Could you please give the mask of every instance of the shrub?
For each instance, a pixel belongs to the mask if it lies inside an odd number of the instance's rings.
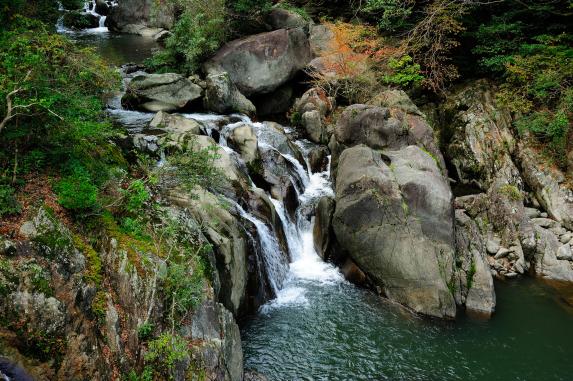
[[[388,65],[391,72],[383,77],[386,84],[395,85],[402,87],[411,87],[420,84],[424,78],[421,74],[420,65],[413,62],[412,58],[408,55],[405,55],[398,59],[394,58],[390,58]]]
[[[182,337],[165,332],[161,334],[157,339],[153,340],[148,343],[148,350],[144,357],[146,363],[151,365],[152,372],[162,379],[173,379],[173,371],[176,364],[188,357],[188,344]]]
[[[134,214],[138,212],[142,209],[144,205],[151,197],[145,185],[144,181],[139,179],[132,182],[124,193],[125,200],[124,205],[125,210],[129,213]]]
[[[138,338],[141,340],[146,340],[151,337],[152,334],[154,329],[154,325],[151,323],[147,322],[145,323],[144,323],[138,327]]]
[[[171,308],[181,317],[187,315],[191,310],[195,308],[202,302],[204,295],[205,278],[204,275],[204,267],[200,261],[196,261],[193,266],[189,263],[182,263],[182,264],[171,262],[168,267],[167,272],[163,280],[164,284],[164,289],[166,296],[170,298]]]
[[[98,194],[98,188],[93,184],[89,172],[81,164],[73,163],[71,170],[71,174],[65,177],[56,184],[56,191],[58,195],[58,202],[67,209],[74,210],[87,210],[95,208],[98,204],[97,196]]]
[[[8,185],[0,185],[0,217],[7,215],[16,214],[21,212],[21,205],[17,200],[15,196],[15,189]]]

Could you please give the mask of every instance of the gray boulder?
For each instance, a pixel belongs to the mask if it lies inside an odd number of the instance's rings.
[[[326,25],[322,24],[312,25],[310,28],[310,33],[309,40],[311,52],[313,57],[319,57],[325,54],[329,54],[334,48],[334,44],[333,43],[335,36],[332,30]]]
[[[135,109],[154,112],[161,111],[172,111],[181,110],[189,106],[195,100],[201,97],[202,93],[202,88],[180,74],[170,73],[164,74],[150,74],[135,76],[129,83],[127,87],[126,92],[122,99],[122,105],[129,109]]]
[[[256,134],[251,126],[247,124],[242,124],[231,131],[227,142],[239,152],[244,161],[248,164],[253,162],[259,158],[258,151],[258,142]]]
[[[573,282],[573,269],[569,260],[561,260],[557,257],[561,254],[561,249],[563,245],[559,242],[558,237],[550,231],[535,225],[535,231],[537,239],[536,253],[534,259],[534,267],[536,275],[544,279],[562,281]]]
[[[205,71],[210,74],[227,72],[233,82],[244,95],[249,96],[256,94],[269,93],[285,83],[306,66],[310,59],[310,50],[307,36],[302,28],[288,29],[283,29],[251,36],[230,42],[218,51],[205,65]]]
[[[253,103],[244,96],[238,89],[231,80],[228,73],[217,73],[208,75],[206,81],[206,87],[204,101],[204,107],[208,110],[218,113],[225,114],[236,112],[250,115],[254,115],[257,111]]]
[[[338,168],[336,188],[336,208],[333,220],[333,225],[337,240],[351,258],[382,290],[389,298],[405,305],[418,313],[443,318],[455,318],[456,304],[447,284],[451,281],[454,256],[452,195],[448,185],[432,157],[416,146],[409,146],[397,151],[380,151],[361,145],[346,149],[341,155]],[[363,133],[364,139],[369,136]]]
[[[267,22],[272,30],[283,29],[289,29],[302,27],[303,28],[309,26],[309,21],[305,19],[302,15],[279,7],[274,7],[267,16]]]

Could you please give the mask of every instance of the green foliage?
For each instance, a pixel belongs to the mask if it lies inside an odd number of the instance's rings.
[[[171,30],[172,34],[167,38],[165,49],[159,52],[146,62],[147,66],[156,71],[170,71],[174,70],[190,74],[198,70],[202,61],[217,50],[225,40],[227,31],[226,24],[226,12],[224,0],[189,0],[180,5],[184,11]]]
[[[129,381],[153,381],[153,369],[148,366],[143,369],[142,374],[138,374],[135,370],[131,370],[129,374],[127,375],[126,380]]]
[[[4,259],[0,258],[0,296],[5,296],[17,289],[19,282],[19,278],[17,273],[11,261]]]
[[[230,3],[230,8],[236,12],[247,14],[250,13],[257,13],[261,12],[264,13],[270,11],[272,5],[272,1],[268,0],[232,0],[228,2]]]
[[[0,185],[0,217],[7,215],[16,214],[21,212],[21,206],[15,196],[15,189],[8,185]]]
[[[303,18],[308,21],[312,20],[311,16],[309,15],[305,8],[296,6],[286,1],[282,1],[277,4],[277,7],[284,9],[297,14],[301,16]],[[265,10],[268,5],[263,7]]]
[[[94,297],[92,301],[91,308],[93,314],[96,320],[99,324],[103,324],[105,321],[107,310],[107,294],[102,291],[98,291]]]
[[[32,288],[35,292],[42,293],[47,297],[53,296],[53,290],[50,284],[50,274],[41,266],[37,263],[33,262],[29,262],[24,265],[22,269],[27,275],[29,277]]]
[[[144,206],[144,205],[151,197],[147,189],[143,180],[139,179],[132,182],[127,189],[123,192],[125,198],[124,207],[127,212],[133,214],[138,213]]]
[[[187,342],[180,336],[165,332],[160,335],[157,339],[153,340],[148,343],[148,350],[144,357],[146,364],[150,365],[153,371],[153,373],[162,379],[173,379],[173,370],[178,361],[182,361],[188,357],[189,355]]]
[[[94,209],[98,204],[97,196],[98,194],[98,188],[93,184],[90,173],[80,164],[76,162],[73,162],[70,169],[70,174],[62,179],[57,183],[55,188],[58,195],[58,202],[64,207],[71,210],[87,210]]]
[[[75,10],[82,9],[84,5],[84,1],[82,0],[60,0],[60,4],[61,3],[63,8],[67,10]]]
[[[138,337],[139,339],[144,341],[150,338],[153,332],[154,328],[154,327],[153,323],[145,322],[147,323],[144,323],[138,327]]]
[[[36,21],[14,16],[10,28],[0,31],[0,120],[4,119],[6,123],[0,130],[0,168],[14,168],[16,177],[38,170],[52,169],[59,173],[65,172],[65,177],[57,184],[60,202],[66,207],[75,210],[86,210],[96,206],[98,188],[106,181],[111,166],[118,165],[116,156],[111,154],[110,139],[114,134],[110,124],[103,119],[103,95],[120,83],[116,72],[110,69],[92,50],[79,48],[65,37],[50,33],[46,26]],[[12,104],[18,109],[8,115],[6,96],[11,93]],[[0,177],[7,176],[5,171]]]
[[[38,0],[0,0],[0,25],[5,28],[9,28],[11,24],[16,20],[19,15],[31,18],[45,22],[53,26],[57,20],[58,10],[56,1]]]
[[[416,1],[410,0],[368,0],[362,12],[378,17],[378,26],[380,30],[393,32],[402,29],[408,25],[408,20],[411,15]]]
[[[140,216],[135,218],[131,217],[124,217],[121,221],[120,227],[121,231],[135,238],[142,239],[148,239],[149,237],[146,231],[147,229],[145,222]]]
[[[471,289],[473,285],[474,277],[477,271],[476,267],[476,263],[473,257],[469,268],[466,274],[466,278],[467,290]]]
[[[171,308],[181,317],[186,316],[190,311],[198,306],[202,301],[204,297],[205,278],[204,271],[204,267],[201,261],[197,260],[192,266],[190,263],[179,263],[171,262],[168,267],[167,272],[163,280],[165,294],[170,300]]]
[[[199,147],[192,141],[190,147],[182,152],[176,153],[167,159],[169,163],[176,171],[176,175],[184,186],[193,192],[197,186],[204,188],[215,188],[219,186],[225,177],[221,170],[214,165],[216,160],[220,158],[219,147],[214,145],[204,148]]]
[[[509,184],[505,184],[499,188],[499,192],[502,194],[506,195],[510,200],[515,201],[521,201],[523,198],[522,194],[516,186]]]
[[[414,63],[412,57],[405,55],[399,59],[391,58],[388,63],[388,66],[391,71],[391,73],[384,76],[384,83],[391,85],[396,85],[402,87],[413,87],[411,86],[419,85],[424,78],[421,74],[421,69],[419,64]]]

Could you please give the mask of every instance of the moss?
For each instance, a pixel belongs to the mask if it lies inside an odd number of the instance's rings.
[[[474,259],[472,257],[472,263],[471,261],[470,267],[466,274],[466,282],[468,290],[472,288],[473,284],[473,280],[477,270],[476,269],[476,264]]]
[[[301,113],[297,111],[293,111],[291,114],[290,119],[291,125],[294,126],[300,126],[302,123],[302,115]]]
[[[19,279],[11,261],[4,259],[0,259],[0,297],[6,296],[17,289],[19,283]]]
[[[37,359],[41,361],[55,361],[54,368],[58,368],[66,349],[67,344],[65,339],[59,335],[40,331],[31,328],[28,322],[12,322],[8,327],[14,330],[18,338],[17,346],[19,350],[23,355]]]
[[[522,194],[516,186],[509,184],[505,184],[499,188],[499,192],[504,195],[506,195],[510,200],[515,201],[521,201],[523,198]]]
[[[94,297],[92,301],[91,308],[93,314],[96,320],[99,324],[103,324],[105,321],[107,309],[107,294],[103,291],[98,291]]]
[[[77,249],[81,251],[86,259],[87,264],[86,269],[84,273],[84,280],[87,282],[99,287],[102,281],[102,266],[101,259],[98,253],[94,250],[92,246],[88,244],[78,235],[74,235],[73,238],[74,244]]]
[[[50,284],[51,278],[45,269],[34,261],[24,265],[22,269],[29,277],[30,281],[33,291],[44,294],[46,297],[50,297],[54,295],[54,291]]]

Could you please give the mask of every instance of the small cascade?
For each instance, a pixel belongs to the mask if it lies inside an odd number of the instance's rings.
[[[283,254],[278,243],[276,236],[266,224],[251,214],[247,212],[238,204],[234,203],[237,210],[241,217],[251,222],[256,227],[258,238],[258,242],[262,251],[262,258],[267,274],[269,282],[276,296],[279,293],[283,286],[288,273],[288,262],[286,258]]]

